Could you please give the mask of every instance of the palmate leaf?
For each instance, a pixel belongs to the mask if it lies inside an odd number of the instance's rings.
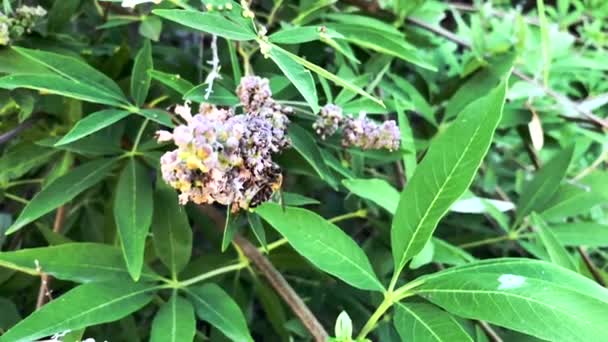
[[[545,221],[537,214],[533,212],[531,216],[531,223],[535,228],[541,241],[545,248],[552,262],[558,265],[573,271],[577,271],[576,265],[567,251],[557,238],[551,229],[547,225]]]
[[[286,238],[294,249],[322,270],[335,276],[355,287],[366,290],[383,291],[383,286],[377,278],[365,253],[352,239],[339,228],[315,213],[305,209],[289,207],[285,208],[273,203],[264,203],[254,211],[259,215]]]
[[[115,159],[100,159],[82,165],[74,169],[65,175],[58,178],[40,191],[26,206],[22,211],[17,219],[7,232],[7,234],[13,233],[30,223],[69,201],[85,190],[99,182],[107,176],[115,162]]]
[[[28,342],[57,333],[79,329],[94,325],[118,320],[141,308],[152,300],[152,293],[157,287],[151,284],[141,283],[117,282],[92,283],[80,285],[58,298],[50,302],[20,322],[0,337],[0,342]]]
[[[4,154],[0,160],[0,184],[18,178],[49,160],[52,156],[58,152],[57,150],[50,148],[33,144],[27,144],[27,143],[18,146]]]
[[[119,107],[126,105],[112,96],[107,95],[94,86],[87,84],[79,84],[71,80],[61,76],[50,74],[13,74],[0,78],[0,88],[12,90],[18,88],[23,88],[32,89],[85,101]]]
[[[271,53],[273,49],[280,49],[280,53],[289,57],[299,64],[321,76],[348,90],[363,96],[377,103],[382,106],[385,104],[382,101],[371,95],[361,88],[342,78],[313,63],[310,62],[305,59],[283,49],[275,45],[271,45]]]
[[[151,45],[149,40],[145,40],[143,45],[136,56],[135,59],[132,72],[130,88],[131,96],[135,100],[135,104],[139,107],[143,105],[147,97],[151,81],[150,70],[153,70],[153,63]]]
[[[566,223],[551,226],[551,229],[554,234],[561,243],[567,246],[608,247],[608,225],[591,222],[574,222],[572,223]]]
[[[398,273],[410,258],[419,253],[431,237],[439,221],[452,205],[468,188],[491,143],[494,131],[501,117],[506,89],[505,81],[486,96],[467,106],[452,125],[432,143],[425,157],[402,193],[392,224],[391,239],[395,268]]]
[[[121,239],[124,257],[130,274],[133,279],[137,281],[140,277],[142,271],[144,256],[145,241],[152,221],[153,209],[153,195],[151,182],[147,170],[141,163],[134,159],[130,159],[125,166],[119,177],[113,211],[119,235]]]
[[[519,223],[525,217],[533,211],[542,208],[547,204],[558,189],[561,182],[565,175],[574,155],[574,144],[563,150],[558,153],[537,172],[533,179],[524,186],[517,205],[516,223]]]
[[[105,96],[113,98],[123,103],[128,104],[128,102],[119,86],[110,78],[96,69],[80,60],[72,57],[46,51],[29,49],[17,47],[12,48],[21,55],[34,62],[47,68],[56,74],[65,78],[77,84],[85,84],[97,89],[97,93],[102,92]]]
[[[158,9],[151,12],[161,17],[191,28],[205,32],[211,33],[227,39],[243,41],[256,39],[256,34],[249,27],[238,24],[215,13],[209,13],[187,10],[168,10]]]
[[[431,304],[423,303],[396,303],[395,308],[394,325],[399,335],[403,341],[430,342],[464,342],[468,341],[473,342],[473,340],[470,336],[452,315]]]
[[[169,300],[169,301],[162,305],[156,315],[152,323],[150,342],[171,342],[192,341],[194,337],[196,329],[196,325],[194,309],[190,302],[174,293]]]
[[[177,275],[186,265],[190,259],[192,248],[192,231],[185,211],[179,206],[177,196],[174,190],[163,184],[159,184],[154,196],[154,211],[152,229],[156,253],[165,266],[167,266],[173,275]]]
[[[225,335],[233,341],[247,342],[253,340],[248,330],[247,324],[244,316],[236,302],[221,288],[215,284],[210,283],[205,285],[188,288],[186,291],[195,307],[196,313],[201,319],[210,323],[221,331]]]
[[[95,243],[67,243],[61,245],[37,248],[23,249],[17,251],[0,253],[0,266],[34,275],[39,275],[39,270],[58,279],[85,283],[107,281],[130,278],[120,249],[112,246]],[[142,271],[142,280],[155,280],[159,277],[147,267]]]
[[[93,113],[78,121],[74,127],[62,138],[54,145],[58,146],[67,144],[73,142],[111,125],[120,120],[128,116],[130,112],[122,110],[112,109],[106,109]]]
[[[543,339],[557,341],[603,341],[608,339],[608,327],[604,323],[608,310],[608,291],[587,278],[558,266],[545,262],[528,259],[506,259],[486,260],[481,262],[453,268],[418,279],[422,284],[412,291],[450,312],[465,318],[482,320]]]
[[[303,66],[295,61],[282,49],[274,45],[269,52],[270,57],[297,89],[306,101],[314,113],[319,112],[319,108],[317,94],[315,84],[310,71],[306,70]]]
[[[320,178],[326,182],[335,189],[337,189],[337,183],[325,163],[322,156],[319,148],[316,144],[312,135],[302,127],[292,123],[289,126],[288,132],[291,139],[291,143],[294,148],[312,167],[316,171]]]

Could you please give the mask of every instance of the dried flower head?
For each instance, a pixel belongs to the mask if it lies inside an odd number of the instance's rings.
[[[342,115],[342,108],[332,104],[328,104],[322,108],[318,118],[312,125],[316,132],[322,139],[335,134],[340,129],[342,129],[342,144],[346,147],[358,147],[362,149],[382,149],[395,150],[399,148],[400,142],[400,131],[394,120],[389,120],[379,124],[366,117],[365,113],[361,112],[358,118],[347,117]]]
[[[344,118],[342,114],[342,108],[336,105],[332,104],[328,104],[322,107],[318,118],[313,125],[316,133],[324,140],[328,136],[334,135],[342,125]]]
[[[277,104],[271,97],[268,80],[257,77],[244,77],[238,89],[239,96],[246,111],[238,116],[232,109],[224,109],[208,104],[202,104],[197,114],[193,115],[188,103],[183,106],[177,106],[175,111],[186,123],[175,127],[174,132],[164,131],[157,132],[157,141],[173,141],[178,148],[164,154],[161,159],[161,170],[164,180],[173,187],[180,191],[180,203],[184,204],[190,201],[199,204],[215,202],[231,206],[233,211],[253,207],[267,200],[280,187],[282,180],[281,169],[272,159],[273,154],[279,153],[290,145],[286,132],[288,121],[286,114],[292,110]]]
[[[365,113],[361,113],[359,117],[355,119],[350,118],[346,120],[343,129],[342,145],[346,147],[358,147],[362,149],[382,149],[395,150],[399,148],[400,142],[400,132],[394,120],[389,120],[384,122],[380,125],[366,117]]]

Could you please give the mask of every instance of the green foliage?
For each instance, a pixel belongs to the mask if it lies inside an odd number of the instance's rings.
[[[333,0],[236,1],[232,0],[96,1],[64,0],[27,1],[3,0],[0,6],[0,342],[47,340],[78,341],[321,341],[344,342],[441,341],[608,341],[608,289],[608,66],[607,2],[586,0],[473,1],[474,5],[434,0],[337,1]],[[246,76],[260,76],[271,90],[238,88],[242,80],[265,87]],[[284,150],[275,146],[282,133],[289,142]],[[342,108],[328,118],[328,103]],[[226,112],[233,122],[216,126]],[[289,120],[285,130],[279,128],[283,112]],[[400,133],[399,147],[387,144]],[[242,190],[247,209],[234,193]],[[170,155],[181,138],[179,153]]]

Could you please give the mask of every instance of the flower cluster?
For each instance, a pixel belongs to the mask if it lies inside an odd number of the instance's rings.
[[[379,124],[366,117],[365,113],[361,113],[358,118],[347,117],[342,115],[342,108],[332,104],[328,104],[322,108],[319,116],[313,125],[316,132],[323,139],[334,134],[340,129],[342,129],[342,145],[346,147],[357,147],[363,149],[379,149],[398,150],[400,143],[400,131],[394,120],[389,120]]]
[[[216,202],[226,205],[230,205],[233,211],[253,207],[266,200],[280,187],[282,180],[281,169],[272,159],[272,155],[280,152],[289,146],[289,140],[286,134],[286,129],[289,121],[286,115],[291,112],[291,108],[281,106],[272,99],[268,80],[253,76],[243,77],[237,91],[245,113],[236,115],[232,109],[222,109],[209,104],[202,104],[198,114],[192,115],[189,105],[177,106],[175,112],[187,122],[178,126],[172,131],[157,131],[157,141],[173,141],[178,148],[164,154],[161,159],[161,170],[164,181],[181,192],[179,198],[181,205],[191,201],[198,204],[210,204]]]
[[[4,45],[8,45],[11,41],[16,39],[26,33],[30,33],[39,19],[47,14],[46,10],[39,6],[34,7],[26,6],[19,7],[13,14],[9,15],[0,12],[0,46]]]

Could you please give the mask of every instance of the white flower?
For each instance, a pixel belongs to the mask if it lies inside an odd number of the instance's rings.
[[[133,8],[137,5],[144,3],[148,3],[151,2],[157,4],[158,4],[163,0],[123,0],[121,5],[122,7]]]

